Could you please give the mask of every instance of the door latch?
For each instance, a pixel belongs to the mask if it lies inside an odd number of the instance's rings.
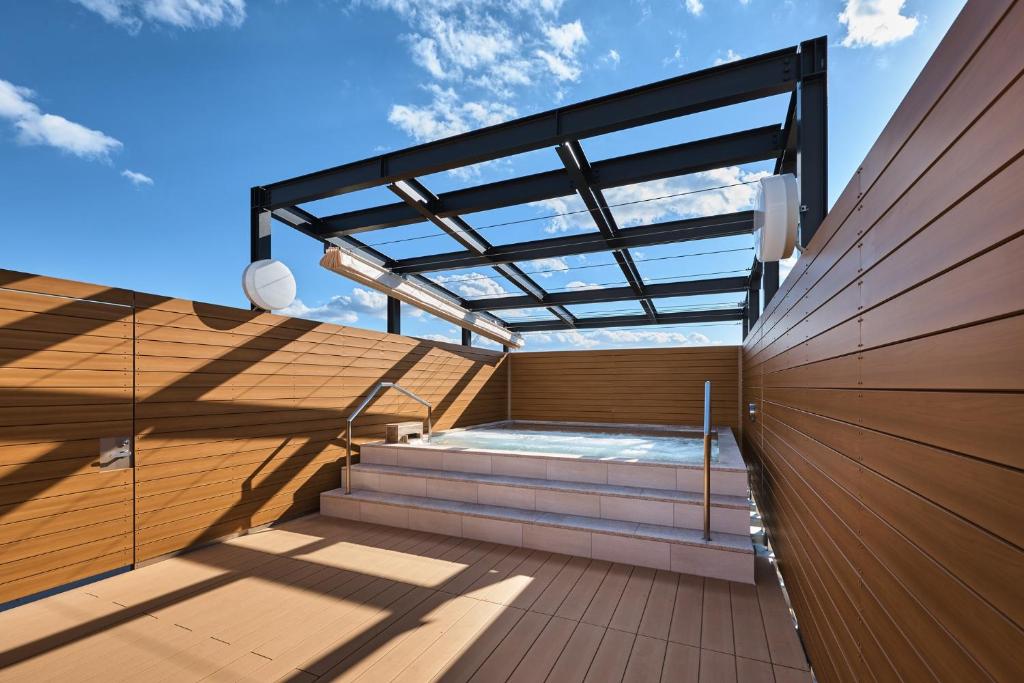
[[[117,436],[115,437],[101,437],[100,442],[99,468],[106,470],[123,469],[131,466],[132,453],[131,440],[130,436]]]

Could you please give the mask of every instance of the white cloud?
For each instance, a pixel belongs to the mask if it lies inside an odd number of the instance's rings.
[[[430,333],[432,334],[427,334],[419,335],[419,338],[430,341],[456,344],[461,342],[461,338],[457,338],[441,334]]]
[[[427,105],[394,105],[389,112],[388,120],[419,142],[427,141],[458,134],[477,127],[491,125],[513,118],[518,114],[515,108],[500,102],[482,100],[463,102],[452,88],[442,88],[434,83],[426,87],[432,95],[432,102]]]
[[[523,333],[528,345],[549,345],[580,349],[588,349],[601,347],[682,346],[699,346],[719,343],[698,332],[689,333],[667,330],[645,329],[635,330],[599,330]]]
[[[274,312],[281,315],[321,321],[341,325],[354,324],[358,319],[358,315],[350,309],[351,303],[350,297],[344,296],[334,296],[326,303],[312,307],[307,306],[302,300],[297,298],[286,308]]]
[[[146,21],[189,29],[209,28],[224,24],[235,26],[241,25],[246,17],[245,0],[72,0],[100,16],[108,23],[123,27],[133,33],[138,32]]]
[[[867,46],[878,47],[897,42],[911,36],[915,31],[919,23],[917,16],[905,16],[901,13],[905,4],[905,0],[848,0],[845,8],[838,16],[839,22],[847,26],[847,33],[841,42],[842,46],[854,48]]]
[[[516,108],[502,102],[510,100],[523,88],[578,81],[582,73],[580,54],[588,40],[580,20],[559,22],[562,0],[438,0],[434,2],[417,2],[413,0],[352,0],[356,4],[394,12],[411,30],[401,37],[408,47],[413,63],[424,70],[433,81],[424,88],[430,93],[430,103],[395,103],[390,110],[389,121],[418,141],[431,140],[502,121],[517,116]],[[545,94],[556,100],[564,96],[564,90],[558,88]]]
[[[701,0],[685,0],[685,7],[689,13],[695,16],[699,16],[703,14],[704,8],[703,4]]]
[[[537,259],[530,262],[534,269],[530,274],[535,274],[543,278],[550,278],[557,272],[567,271],[570,267],[562,257],[554,257],[550,258]]]
[[[579,48],[586,44],[588,40],[583,29],[581,22],[577,20],[557,26],[553,25],[545,27],[543,31],[550,45],[560,54],[567,56],[574,56]]]
[[[121,175],[129,180],[134,186],[149,185],[153,185],[154,183],[153,179],[146,175],[141,173],[126,169],[122,171]]]
[[[351,324],[357,322],[361,313],[374,317],[381,318],[386,318],[386,295],[380,292],[355,287],[351,296],[343,295],[335,296],[325,303],[317,306],[309,307],[297,297],[288,308],[274,312],[284,315],[321,321],[341,325]]]
[[[469,273],[453,276],[438,275],[431,278],[437,283],[442,285],[451,284],[458,293],[467,298],[493,297],[510,294],[498,281],[488,275],[476,272]]]
[[[612,68],[616,68],[619,64],[621,60],[621,55],[616,49],[610,49],[601,59],[601,63],[610,64]]]
[[[603,287],[599,284],[586,282],[578,280],[574,280],[566,283],[566,289],[576,291],[600,289]]]
[[[740,60],[742,56],[731,49],[728,49],[724,56],[720,55],[716,57],[713,63],[715,66]]]
[[[620,226],[644,225],[660,221],[733,212],[751,208],[756,198],[757,185],[751,182],[770,174],[766,172],[746,172],[737,165],[705,172],[608,189],[605,196]],[[594,231],[594,225],[587,211],[568,215],[559,215],[549,221],[544,231],[552,234],[576,231]],[[530,205],[548,213],[561,214],[582,210],[583,204],[577,197],[571,196],[537,202]],[[720,186],[723,189],[707,189]]]
[[[681,46],[678,44],[674,46],[674,51],[671,56],[663,58],[662,63],[663,67],[667,67],[671,66],[680,67],[684,66],[684,57],[682,53]]]
[[[91,129],[55,114],[43,113],[32,100],[36,94],[30,89],[0,79],[0,117],[10,119],[18,132],[18,141],[27,145],[46,145],[68,152],[82,158],[107,160],[111,153],[123,147],[120,141],[100,131]]]

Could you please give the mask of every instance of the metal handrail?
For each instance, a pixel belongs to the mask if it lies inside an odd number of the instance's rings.
[[[703,433],[704,439],[703,443],[704,453],[704,500],[703,504],[704,520],[703,535],[706,542],[711,542],[710,523],[711,476],[710,466],[711,462],[711,445],[710,414],[711,382],[706,380],[704,388],[704,429]]]
[[[421,404],[427,408],[427,426],[426,435],[430,435],[432,428],[432,405],[424,399],[394,382],[382,382],[378,383],[370,393],[347,419],[346,436],[345,484],[345,494],[351,494],[351,462],[352,440],[352,426],[354,421],[377,396],[382,389],[393,388]]]

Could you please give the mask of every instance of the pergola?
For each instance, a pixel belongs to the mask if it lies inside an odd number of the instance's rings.
[[[827,206],[827,128],[826,37],[821,37],[787,48],[423,144],[251,189],[251,260],[271,258],[271,217],[321,242],[354,251],[390,272],[431,290],[467,310],[484,313],[513,332],[519,332],[733,321],[743,321],[744,337],[760,313],[762,288],[766,305],[779,286],[779,263],[753,263],[748,275],[661,283],[645,283],[629,250],[633,248],[739,235],[753,232],[753,211],[698,217],[624,228],[618,226],[603,193],[608,189],[746,163],[774,161],[774,173],[795,173],[801,196],[799,244],[806,246],[824,217]],[[777,124],[602,160],[589,161],[581,142],[592,137],[790,92],[785,120]],[[578,194],[598,232],[493,246],[465,218],[468,214]],[[548,292],[516,263],[596,252],[611,252],[627,286]],[[426,175],[552,147],[560,163],[554,170],[434,194],[418,180]],[[358,234],[428,221],[460,244],[459,251],[394,259],[361,241]],[[467,300],[425,276],[428,272],[489,266],[523,292],[519,295]],[[302,204],[384,185],[397,196],[397,202],[326,216],[313,215]],[[660,313],[655,303],[658,298],[728,293],[747,293],[742,306]],[[639,302],[643,314],[577,317],[567,306],[620,301]],[[541,307],[554,314],[550,320],[506,322],[496,311]],[[400,332],[400,301],[388,297],[388,332]],[[463,344],[470,344],[469,330],[463,329]]]

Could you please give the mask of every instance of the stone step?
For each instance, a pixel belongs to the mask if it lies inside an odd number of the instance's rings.
[[[424,446],[420,444],[393,444],[371,443],[360,446],[360,459],[362,463],[449,471],[522,477],[574,482],[675,490],[703,494],[703,467],[698,465],[609,460],[553,454],[532,454]],[[740,456],[735,455],[736,463],[729,465],[712,465],[711,480],[712,492],[716,494],[746,497],[748,493],[746,469]]]
[[[352,489],[494,505],[521,509],[692,529],[703,529],[703,495],[684,491],[565,481],[362,463],[352,467]],[[746,498],[716,494],[712,496],[711,530],[738,535],[750,534],[750,503]]]
[[[321,514],[336,517],[510,545],[746,583],[754,584],[754,553],[750,536],[713,532],[711,542],[705,542],[698,531],[667,526],[552,513],[482,504],[370,491],[355,491],[347,496],[341,488],[322,493],[320,498]]]

